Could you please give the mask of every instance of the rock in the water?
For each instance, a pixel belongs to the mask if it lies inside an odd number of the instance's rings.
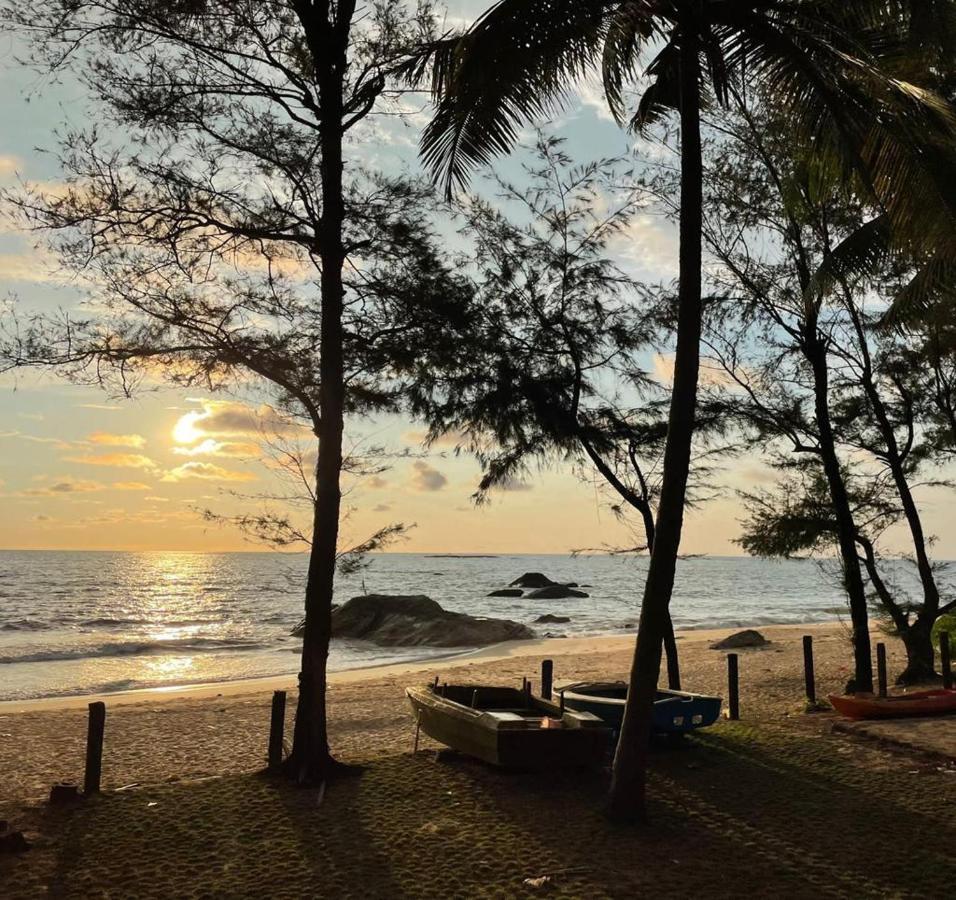
[[[486,596],[491,597],[521,597],[523,594],[523,590],[519,588],[506,588],[492,591]]]
[[[535,619],[535,624],[563,624],[568,623],[571,621],[570,617],[548,614],[544,614]]]
[[[479,646],[511,640],[533,639],[536,635],[528,626],[509,620],[482,618],[444,610],[437,602],[423,595],[404,596],[372,594],[353,598],[332,612],[332,637],[345,637],[367,640],[383,646],[434,646],[438,647]]]
[[[528,599],[555,599],[578,598],[586,598],[590,596],[587,593],[558,584],[557,583],[531,591],[528,595]]]
[[[305,629],[305,620],[304,618],[291,630],[290,635],[296,637],[303,637]],[[339,608],[340,604],[332,602],[331,607],[332,610]]]
[[[767,640],[756,630],[748,629],[731,635],[710,645],[710,649],[720,650],[731,649],[736,649],[763,646],[771,642]]]
[[[526,588],[541,588],[557,584],[553,580],[541,573],[534,572],[525,573],[509,584],[512,587],[518,586]]]

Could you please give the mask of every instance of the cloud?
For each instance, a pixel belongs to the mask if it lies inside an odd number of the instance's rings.
[[[162,482],[178,482],[189,479],[193,479],[240,482],[255,480],[256,476],[250,473],[240,472],[225,469],[212,463],[195,461],[185,463],[167,472],[162,478]]]
[[[662,217],[646,212],[634,217],[629,226],[618,233],[609,244],[609,251],[620,259],[623,266],[642,276],[657,279],[665,279],[676,277],[678,267],[679,245],[676,228]]]
[[[26,420],[35,421],[43,421],[46,417],[40,413],[31,413],[19,412],[18,417]]]
[[[21,496],[59,496],[80,493],[86,493],[98,491],[104,489],[104,485],[97,482],[84,480],[61,480],[51,484],[25,490],[21,492]]]
[[[128,481],[120,481],[111,483],[113,489],[128,491],[139,491],[150,490],[151,486],[142,482]]]
[[[173,454],[184,456],[209,456],[225,458],[246,458],[257,457],[261,455],[260,448],[256,444],[249,442],[243,442],[217,441],[212,438],[206,438],[196,445],[189,447],[173,447]]]
[[[170,498],[153,495],[151,496],[147,496],[143,498],[145,501],[162,503],[166,503],[170,502]]]
[[[137,449],[144,447],[146,444],[146,439],[142,436],[138,434],[118,434],[98,431],[93,433],[88,436],[88,440],[94,444],[104,446],[136,448]]]
[[[387,512],[391,510],[391,506],[389,504],[381,503],[372,508],[372,512]]]
[[[463,432],[456,430],[452,430],[439,436],[431,442],[430,446],[439,447],[450,447],[454,448],[467,445],[471,442],[472,438]],[[424,446],[428,439],[428,433],[423,430],[411,430],[401,434],[401,439],[404,443],[416,446]]]
[[[84,403],[82,404],[77,404],[75,408],[100,410],[105,411],[118,411],[122,409],[122,406],[88,403]]]
[[[229,437],[245,435],[260,435],[264,433],[283,433],[297,430],[297,425],[293,420],[282,415],[271,407],[264,405],[257,408],[230,401],[217,401],[201,399],[197,401],[202,408],[186,412],[176,423],[173,430],[174,439],[185,446],[195,444],[209,437]]]
[[[386,488],[389,484],[388,481],[380,476],[376,475],[368,479],[365,483],[368,488],[377,490]]]
[[[103,466],[123,468],[152,469],[157,468],[152,459],[141,454],[117,453],[106,453],[104,454],[89,454],[73,457],[66,457],[66,461],[98,466]]]
[[[414,470],[411,480],[412,487],[416,490],[426,492],[434,492],[444,489],[448,483],[448,478],[441,472],[422,461],[417,461],[411,466]]]
[[[52,261],[40,251],[30,252],[0,252],[0,279],[7,281],[14,281],[34,283],[44,283],[56,280]]]
[[[713,386],[731,386],[735,383],[729,374],[717,365],[702,358],[699,375],[699,384]],[[675,363],[675,358],[673,354],[665,354],[655,353],[652,360],[653,376],[662,384],[670,386],[673,382]]]
[[[0,155],[0,178],[6,179],[17,174],[22,167],[22,161],[13,155]]]
[[[16,439],[39,444],[49,444],[61,449],[69,449],[73,447],[73,444],[60,438],[45,437],[26,434],[16,430],[12,431],[0,432],[0,438],[7,438]]]

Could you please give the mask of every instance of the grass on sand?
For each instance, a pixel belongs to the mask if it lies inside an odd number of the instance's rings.
[[[0,861],[0,893],[7,897],[313,897],[346,898],[567,896],[588,898],[657,896],[934,897],[948,896],[956,880],[956,778],[952,769],[932,758],[906,755],[814,726],[724,723],[677,750],[655,754],[651,784],[651,826],[635,829],[611,828],[600,815],[604,776],[533,776],[502,773],[466,759],[430,751],[373,758],[362,776],[332,785],[323,799],[256,775],[238,775],[110,793],[67,811],[35,809],[36,846],[21,859]]]

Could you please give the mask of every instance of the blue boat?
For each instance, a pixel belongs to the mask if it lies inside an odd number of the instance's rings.
[[[720,697],[670,690],[658,690],[654,706],[653,731],[660,734],[682,734],[713,725],[720,716],[722,701]],[[628,689],[627,682],[580,682],[561,687],[558,692],[563,699],[564,706],[573,710],[592,713],[616,731],[621,728]]]

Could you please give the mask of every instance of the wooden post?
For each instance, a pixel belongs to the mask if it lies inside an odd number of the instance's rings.
[[[734,721],[739,720],[739,678],[738,655],[731,652],[727,657],[728,669],[729,719]]]
[[[549,659],[544,659],[541,665],[541,696],[547,700],[551,700],[553,691],[553,661]]]
[[[275,772],[280,768],[283,760],[283,743],[286,703],[286,691],[277,690],[273,694],[271,712],[270,730],[268,748],[268,770]]]
[[[815,680],[813,652],[813,639],[811,635],[805,635],[803,638],[803,646],[804,668],[806,697],[811,704],[816,704]]]
[[[876,647],[877,659],[878,695],[881,698],[887,698],[887,673],[886,650],[885,644],[881,643],[877,643]]]
[[[940,631],[939,636],[940,662],[942,671],[943,681],[943,687],[946,689],[952,689],[953,685],[953,679],[951,665],[950,644],[949,633],[945,631]]]
[[[84,795],[91,795],[100,791],[101,783],[103,743],[104,739],[106,707],[102,701],[89,703],[88,726],[84,782]]]
[[[561,713],[563,714],[565,710],[565,693],[563,689],[559,693],[559,704]]]

